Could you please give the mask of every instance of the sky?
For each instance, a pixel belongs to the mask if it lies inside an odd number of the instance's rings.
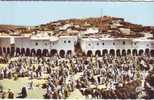
[[[63,2],[65,1],[60,2],[56,2],[52,1],[53,2],[45,1],[18,1],[11,2],[5,1],[5,2],[0,1],[0,24],[5,24],[22,25],[26,25],[30,26],[48,23],[49,22],[62,19],[77,18],[86,18],[91,17],[108,16],[121,17],[125,19],[125,20],[136,24],[149,25],[154,26],[154,2],[81,2],[83,1],[77,2]]]

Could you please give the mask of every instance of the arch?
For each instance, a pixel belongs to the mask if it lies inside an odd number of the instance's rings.
[[[145,49],[145,55],[149,56],[150,55],[150,51],[147,47],[147,49]]]
[[[137,56],[137,50],[135,49],[133,49],[132,54],[133,56]]]
[[[16,48],[16,55],[18,55],[19,54],[20,56],[20,48]]]
[[[37,56],[41,56],[42,54],[42,53],[41,49],[37,49]]]
[[[110,55],[115,56],[115,50],[114,49],[110,49],[110,54],[109,52]]]
[[[87,56],[91,57],[92,55],[92,51],[90,50],[87,51]]]
[[[100,50],[96,50],[95,55],[95,56],[99,56],[100,58],[101,54],[101,51]]]
[[[7,48],[3,47],[3,53],[7,54],[6,53],[6,49]]]
[[[70,50],[68,50],[67,53],[67,55],[72,55],[72,51]]]
[[[57,52],[57,50],[56,49],[52,49],[50,52],[50,56],[54,56]]]
[[[59,55],[62,57],[66,56],[65,55],[65,51],[64,50],[60,50]]]
[[[0,46],[0,56],[2,56],[2,48]]]
[[[127,51],[127,55],[130,55],[131,54],[131,50],[129,48]]]
[[[11,48],[7,47],[7,54],[10,54],[10,49]]]
[[[122,52],[122,56],[126,56],[126,50],[123,49]]]
[[[42,56],[43,55],[44,56],[48,56],[49,54],[47,49],[44,49],[43,52]]]
[[[117,49],[116,51],[116,55],[119,56],[121,56],[120,49]]]
[[[31,49],[31,56],[35,56],[36,54],[36,53],[35,49]]]
[[[143,48],[142,50],[141,48],[139,51],[139,56],[142,56],[144,52]]]
[[[25,53],[25,48],[21,48],[21,54],[24,55],[25,55],[26,51]]]
[[[28,48],[27,47],[25,56],[30,56],[30,49]]]
[[[14,56],[15,51],[15,47],[11,47],[11,50],[10,55],[13,56]]]
[[[154,49],[152,49],[150,53],[151,56],[154,57]]]
[[[104,49],[103,51],[103,55],[104,57],[107,53],[108,55],[108,50],[106,49]]]

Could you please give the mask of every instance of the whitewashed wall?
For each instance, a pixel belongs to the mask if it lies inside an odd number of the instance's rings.
[[[107,49],[108,51],[112,49],[116,50],[118,49],[122,51],[122,50],[126,50],[131,49],[129,50],[137,49],[139,51],[141,49],[145,50],[146,48],[153,49],[154,49],[154,40],[144,40],[134,39],[136,40],[130,39],[98,39],[86,38],[82,38],[80,42],[81,47],[83,52],[85,52],[87,55],[88,50],[91,50],[93,54],[94,55],[96,51],[96,50],[100,50],[102,54],[102,50]],[[122,43],[125,42],[125,44]],[[104,42],[104,46],[103,44]]]
[[[43,50],[44,49],[48,49],[50,51],[51,49],[55,49],[59,52],[61,50],[68,51],[66,50],[71,50],[73,54],[75,54],[74,51],[74,46],[77,41],[77,37],[75,36],[61,36],[57,41],[43,40],[33,40],[27,37],[15,37],[15,48],[24,48],[35,49],[35,50],[39,49]],[[3,49],[3,47],[8,48],[6,47],[11,47],[10,37],[4,37],[6,38],[2,37],[4,38],[0,38],[0,45]],[[35,44],[37,43],[38,45]],[[69,42],[70,40],[70,44]]]
[[[80,38],[80,43],[82,51],[86,53],[87,55],[87,51],[90,50],[95,54],[96,50],[100,50],[102,55],[102,50],[105,49],[109,50],[113,49],[115,50],[120,49],[120,51],[125,50],[131,49],[129,50],[137,49],[138,52],[141,49],[145,50],[146,49],[154,50],[154,40],[144,39],[145,40],[137,39],[109,39],[101,38],[103,39],[87,38]],[[57,41],[43,40],[33,40],[27,37],[15,37],[15,48],[24,48],[35,49],[35,50],[39,49],[43,50],[44,49],[48,49],[50,51],[51,49],[55,49],[59,52],[61,50],[62,50],[66,51],[71,50],[73,54],[75,54],[74,49],[75,49],[74,46],[76,44],[77,40],[77,36],[60,36],[58,40]],[[5,47],[6,48],[11,47],[11,38],[9,37],[0,37],[0,46],[1,48]],[[125,45],[122,43],[125,42]],[[70,43],[68,42],[69,40],[70,42]],[[38,45],[35,44],[38,43]],[[112,44],[114,43],[115,45]],[[104,46],[103,44],[104,42]]]

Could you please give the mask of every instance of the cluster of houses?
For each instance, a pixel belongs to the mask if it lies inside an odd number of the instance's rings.
[[[81,49],[81,52],[86,55],[91,56],[93,55],[102,56],[109,54],[116,56],[125,55],[145,55],[154,56],[154,42],[153,35],[149,32],[139,32],[143,35],[139,37],[123,37],[119,35],[119,37],[114,37],[114,35],[109,32],[110,34],[107,32],[100,31],[100,29],[96,27],[89,27],[88,24],[86,29],[80,28],[80,25],[66,24],[64,24],[57,28],[56,31],[46,31],[48,30],[33,32],[30,34],[26,35],[26,34],[22,35],[18,35],[14,32],[15,35],[1,35],[0,38],[0,56],[4,56],[8,55],[13,56],[17,56],[21,55],[28,56],[53,56],[56,54],[61,55],[59,56],[64,57],[67,55],[76,55],[76,49]],[[120,32],[121,31],[127,35],[129,35],[131,31],[128,29],[120,28]],[[117,24],[119,27],[119,25],[117,22],[116,25],[115,25],[111,27],[115,28]],[[53,23],[56,25],[59,23]],[[80,46],[75,46],[78,45]]]

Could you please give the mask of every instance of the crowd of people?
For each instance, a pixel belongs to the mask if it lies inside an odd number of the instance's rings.
[[[108,55],[101,57],[84,57],[70,56],[62,58],[58,56],[50,57],[19,57],[13,58],[8,62],[7,66],[0,69],[0,79],[2,80],[7,78],[11,79],[12,78],[16,79],[22,77],[29,77],[30,80],[37,79],[43,79],[48,81],[42,84],[42,89],[46,89],[46,93],[42,94],[43,97],[49,99],[64,99],[69,97],[70,93],[74,91],[75,89],[79,89],[82,94],[86,98],[114,98],[151,98],[154,96],[147,93],[152,93],[154,92],[147,92],[146,88],[150,86],[151,91],[154,91],[152,86],[151,88],[150,85],[152,80],[149,79],[150,72],[153,72],[154,68],[154,59],[150,57],[144,56],[115,56]],[[28,96],[26,91],[22,94],[26,94],[23,98]],[[143,91],[146,92],[144,96]],[[140,96],[141,92],[143,94]]]

